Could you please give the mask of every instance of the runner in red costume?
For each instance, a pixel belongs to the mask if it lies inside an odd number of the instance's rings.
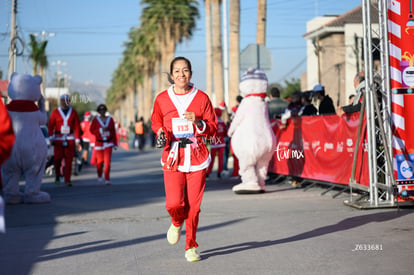
[[[1,164],[9,157],[12,151],[13,145],[15,141],[15,137],[11,122],[11,120],[6,108],[4,105],[2,100],[0,98],[0,137],[1,135],[0,144],[0,168],[1,168]],[[1,174],[0,175],[0,190],[1,190],[3,186],[2,185]],[[0,170],[1,173],[1,169]]]
[[[117,134],[116,133],[114,120],[110,116],[106,116],[107,107],[103,104],[98,106],[97,111],[100,114],[94,118],[91,124],[90,131],[95,137],[95,142],[94,153],[96,158],[96,162],[98,178],[98,182],[103,183],[104,179],[106,185],[110,185],[110,169],[111,165],[112,149],[117,148],[118,142]],[[104,168],[104,178],[102,178],[103,170]]]
[[[49,120],[48,127],[49,135],[54,145],[54,162],[56,178],[55,183],[60,184],[62,158],[65,164],[64,175],[64,181],[67,186],[72,186],[71,179],[73,156],[74,158],[75,146],[79,146],[80,138],[80,124],[78,114],[70,105],[70,97],[67,93],[60,97],[60,107],[54,110],[51,115]]]
[[[82,157],[85,164],[88,164],[89,156],[89,152],[94,149],[93,148],[95,143],[95,137],[90,131],[90,127],[91,123],[90,119],[92,114],[88,111],[86,111],[84,115],[84,119],[80,124],[82,132],[83,151],[83,155]]]
[[[170,244],[176,244],[179,240],[183,223],[186,222],[186,234],[185,257],[187,261],[194,262],[201,259],[197,251],[196,233],[198,225],[200,208],[205,186],[206,170],[210,162],[210,154],[202,137],[208,138],[216,134],[217,122],[213,107],[208,96],[203,92],[197,89],[190,81],[192,74],[190,61],[183,57],[176,57],[170,64],[170,75],[173,85],[167,90],[160,93],[155,100],[152,116],[152,128],[159,140],[158,144],[163,143],[164,147],[161,160],[163,166],[166,197],[166,208],[170,215],[172,223],[167,233],[167,239]]]

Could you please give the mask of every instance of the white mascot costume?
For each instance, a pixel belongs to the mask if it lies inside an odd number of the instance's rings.
[[[243,97],[228,131],[228,134],[231,138],[231,143],[233,151],[239,160],[239,164],[240,168],[239,172],[242,182],[231,189],[238,194],[260,193],[265,192],[265,181],[267,176],[268,166],[274,152],[276,144],[275,136],[270,124],[268,117],[268,108],[265,100],[268,82],[265,72],[255,69],[249,69],[246,73],[242,75],[239,87],[240,92]]]
[[[16,138],[12,153],[9,159],[2,165],[1,172],[4,186],[3,191],[6,204],[33,203],[46,203],[50,201],[50,197],[48,193],[39,191],[40,189],[47,159],[47,147],[45,139],[39,125],[46,125],[47,117],[44,105],[44,99],[41,94],[40,83],[41,85],[42,79],[39,75],[33,76],[26,74],[13,73],[8,88],[8,93],[12,100],[7,106],[7,109],[11,118]],[[24,194],[20,193],[19,184],[22,175],[24,175],[25,183]],[[38,100],[38,106],[34,103]]]

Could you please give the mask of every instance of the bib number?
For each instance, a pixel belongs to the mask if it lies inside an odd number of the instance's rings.
[[[61,134],[67,134],[65,135],[70,134],[70,127],[65,125],[64,125],[62,126],[61,127],[61,131],[60,129]]]
[[[173,134],[175,138],[187,138],[193,136],[194,134],[192,122],[186,119],[178,118],[173,118],[172,120]]]

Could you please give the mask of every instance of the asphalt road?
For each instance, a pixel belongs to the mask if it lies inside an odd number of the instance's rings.
[[[238,180],[209,178],[203,200],[197,239],[202,260],[196,263],[187,263],[184,257],[185,231],[182,232],[182,240],[173,247],[166,242],[166,233],[171,220],[165,209],[162,173],[159,161],[161,151],[148,149],[144,152],[120,150],[114,153],[111,187],[98,184],[94,167],[85,168],[80,175],[73,178],[73,187],[55,186],[52,177],[45,177],[42,189],[51,194],[52,202],[48,204],[5,206],[7,234],[0,234],[0,275],[36,274],[40,275],[59,274],[215,274],[413,274],[411,263],[414,257],[413,240],[414,213],[413,208],[360,210],[344,205],[343,201],[351,196],[346,192],[332,199],[333,192],[321,195],[326,189],[317,185],[306,191],[291,188],[288,184],[280,183],[267,185],[267,193],[255,195],[236,195],[230,189]]]

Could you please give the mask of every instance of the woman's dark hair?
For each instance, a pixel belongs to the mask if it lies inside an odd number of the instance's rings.
[[[173,67],[175,62],[181,60],[185,61],[186,62],[189,69],[192,74],[192,69],[191,62],[186,58],[181,56],[177,56],[179,57],[176,57],[171,61],[170,66],[170,74],[174,73],[173,72]]]
[[[104,109],[106,113],[107,109],[107,108],[105,104],[100,104],[99,106],[98,104],[97,111],[98,112],[100,111],[98,110]]]

